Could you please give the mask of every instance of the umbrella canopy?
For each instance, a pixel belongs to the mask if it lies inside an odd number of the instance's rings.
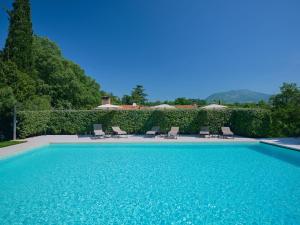
[[[95,109],[108,109],[106,110],[113,109],[117,109],[122,108],[120,106],[109,104],[106,104],[99,106]]]
[[[151,107],[151,108],[158,109],[175,109],[176,107],[166,104],[163,104],[159,105]]]
[[[214,109],[212,110],[217,109],[224,109],[228,107],[226,106],[215,104],[211,104],[203,107],[200,108],[205,109]]]

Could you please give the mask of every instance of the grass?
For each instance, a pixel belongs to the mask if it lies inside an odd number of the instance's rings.
[[[1,142],[0,143],[0,148],[3,148],[9,146],[15,145],[23,143],[25,143],[25,141],[3,141]]]

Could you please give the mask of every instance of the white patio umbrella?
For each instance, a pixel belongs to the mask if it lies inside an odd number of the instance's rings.
[[[151,107],[151,108],[156,109],[174,109],[177,107],[166,104],[162,104],[160,105],[159,105]]]
[[[214,110],[223,109],[227,108],[227,106],[215,104],[211,104],[203,107],[200,108],[205,109],[211,110],[210,109]]]
[[[103,104],[105,105],[101,105],[96,108],[97,109],[102,109],[106,110],[113,109],[117,109],[122,108],[120,106],[109,104]]]

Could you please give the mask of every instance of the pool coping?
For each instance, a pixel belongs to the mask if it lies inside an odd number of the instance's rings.
[[[50,143],[46,143],[38,146],[30,147],[29,147],[20,151],[11,153],[11,154],[4,155],[0,155],[0,162],[6,160],[20,156],[21,156],[28,153],[40,150],[41,149],[50,145]]]
[[[190,135],[183,135],[179,137],[179,139],[172,140],[160,139],[149,139],[142,136],[136,135],[131,135],[128,139],[122,138],[105,139],[105,141],[102,139],[98,139],[94,140],[89,136],[83,137],[83,139],[76,135],[49,135],[47,136],[40,136],[26,139],[27,142],[20,144],[3,148],[0,149],[0,161],[9,158],[32,151],[33,151],[51,144],[132,144],[197,144],[217,144],[224,143],[231,144],[262,143],[280,147],[296,151],[300,151],[300,138],[298,143],[298,139],[289,139],[294,141],[292,146],[288,144],[277,143],[282,139],[261,139],[249,138],[237,137],[234,139],[227,139],[205,138],[205,139]],[[287,140],[285,138],[285,143]]]
[[[300,147],[297,148],[297,147],[290,146],[282,144],[275,143],[267,141],[258,141],[261,143],[265,144],[279,147],[284,148],[291,150],[300,152]]]

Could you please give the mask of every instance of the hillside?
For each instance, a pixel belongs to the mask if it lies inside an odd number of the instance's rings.
[[[268,101],[271,95],[266,94],[264,93],[256,92],[249,90],[234,90],[226,92],[221,92],[213,94],[206,98],[207,102],[215,102],[220,101],[226,103],[256,103],[262,100],[264,101]]]

